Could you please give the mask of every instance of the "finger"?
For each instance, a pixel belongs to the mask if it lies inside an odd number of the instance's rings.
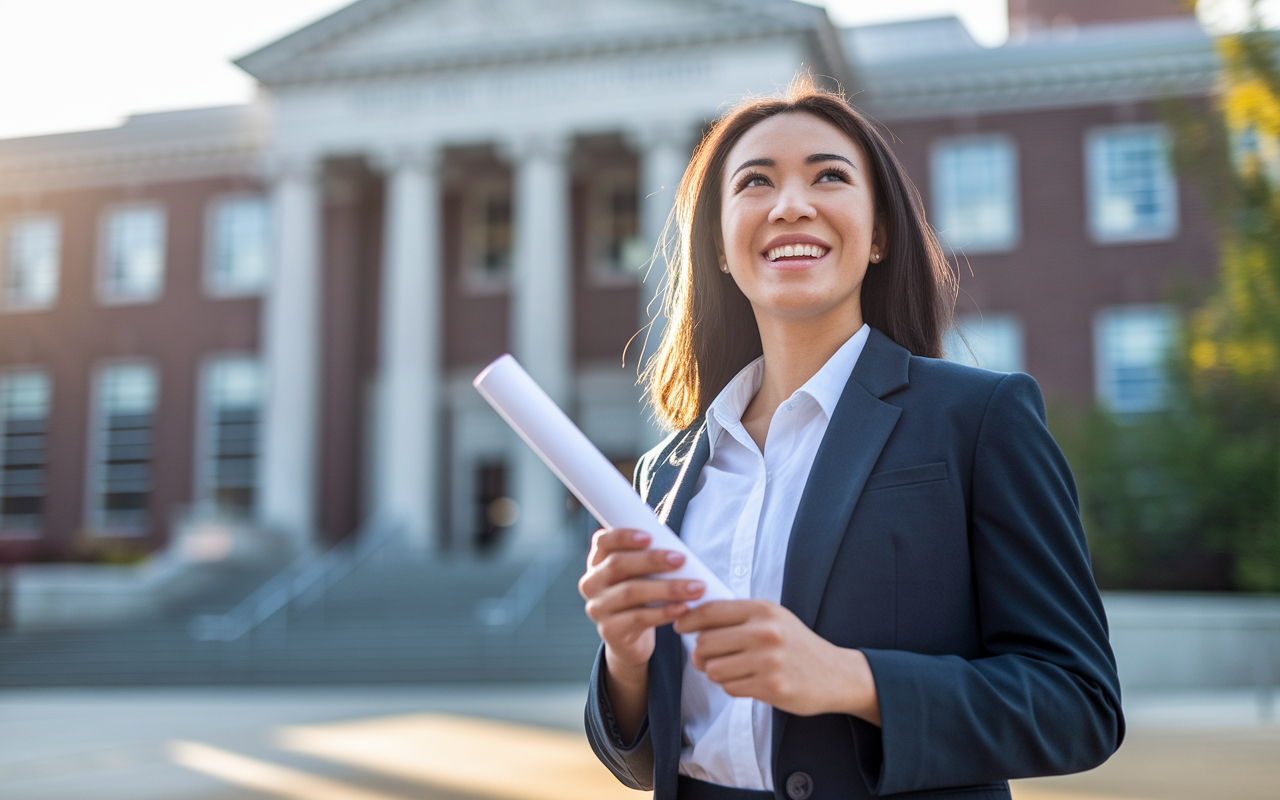
[[[684,556],[676,551],[651,549],[651,550],[613,552],[597,565],[589,569],[579,583],[579,590],[584,598],[593,597],[608,587],[624,581],[669,571],[677,568],[684,563]]]
[[[690,657],[696,667],[701,670],[708,661],[734,654],[750,651],[755,641],[750,626],[733,626],[733,627],[713,629],[699,633],[695,649]]]
[[[677,632],[683,634],[742,624],[759,612],[758,604],[751,600],[725,600],[710,602],[703,604],[681,619],[677,627]]]
[[[649,606],[661,603],[688,602],[697,599],[706,588],[700,581],[637,578],[609,587],[587,601],[587,615],[598,621],[608,616],[639,607]]]
[[[630,529],[600,529],[593,535],[591,551],[589,555],[588,566],[594,566],[598,564],[614,552],[632,550],[642,550],[648,547],[652,540],[652,536],[647,532]]]
[[[698,667],[710,680],[723,686],[727,683],[740,682],[753,678],[759,671],[759,664],[750,654],[740,653],[732,655],[711,659],[705,662],[704,666]]]
[[[602,640],[617,647],[632,643],[642,634],[649,629],[670,623],[688,610],[688,605],[681,603],[672,603],[656,607],[643,607],[611,615],[603,621],[597,622],[597,630]]]

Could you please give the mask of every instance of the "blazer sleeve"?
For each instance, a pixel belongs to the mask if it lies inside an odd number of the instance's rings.
[[[602,643],[595,660],[589,684],[585,712],[585,729],[590,746],[602,763],[625,785],[632,789],[653,790],[653,750],[647,714],[634,740],[628,743],[623,740],[612,711],[604,683],[605,673],[605,651]],[[633,478],[633,486],[647,502],[655,464],[665,456],[675,438],[674,435],[638,461]]]
[[[605,671],[604,660],[604,647],[602,643],[597,655],[590,680],[585,715],[585,727],[589,743],[600,761],[625,785],[632,789],[653,790],[653,750],[647,714],[633,742],[623,741],[615,720],[604,684]]]
[[[1091,769],[1104,761],[1120,746],[1124,733],[1119,684],[1103,608],[1092,574],[1073,480],[1067,463],[1047,429],[1042,398],[1035,380],[1021,373],[1003,377],[989,398],[977,438],[972,468],[969,537],[984,657],[972,659],[889,650],[864,649],[875,679],[882,721],[881,729],[852,719],[860,769],[871,793],[881,795],[996,782],[1011,778],[1062,774]]]

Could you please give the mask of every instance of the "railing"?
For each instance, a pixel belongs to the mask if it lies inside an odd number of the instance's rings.
[[[399,529],[399,525],[372,519],[358,530],[354,536],[320,554],[309,553],[298,558],[266,582],[235,607],[222,614],[196,616],[191,620],[189,632],[196,640],[231,642],[239,639],[291,605],[303,610],[319,600],[335,585],[366,560],[384,544],[394,538]]]
[[[534,609],[542,603],[551,587],[578,555],[576,548],[564,547],[548,555],[539,556],[529,563],[502,598],[483,598],[475,605],[475,616],[483,624],[493,629],[513,632],[523,624]]]

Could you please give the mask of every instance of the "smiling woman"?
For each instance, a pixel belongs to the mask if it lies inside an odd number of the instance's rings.
[[[1118,681],[1066,462],[1047,431],[1039,388],[1027,375],[984,372],[939,359],[955,293],[954,279],[913,187],[878,131],[841,98],[798,81],[783,98],[752,100],[732,111],[707,134],[682,182],[675,216],[679,247],[669,263],[666,334],[647,374],[653,407],[677,432],[637,464],[635,487],[737,599],[689,605],[705,591],[700,582],[660,578],[683,562],[681,554],[652,548],[647,533],[599,530],[579,588],[602,639],[587,706],[587,732],[597,755],[627,786],[654,789],[657,800],[882,796],[1009,798],[1008,779],[1086,770],[1106,760],[1123,738]]]

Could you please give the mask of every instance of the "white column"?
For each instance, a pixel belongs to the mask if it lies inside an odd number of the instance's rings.
[[[658,244],[675,201],[677,189],[690,160],[690,132],[686,127],[674,125],[662,126],[656,125],[632,133],[628,138],[640,155],[640,235],[650,251]],[[660,253],[658,258],[646,265],[640,295],[639,321],[642,326],[652,320],[652,324],[637,341],[641,343],[640,358],[642,364],[655,352],[665,330],[666,317],[663,312],[661,296],[666,277],[667,263]],[[640,438],[641,450],[647,450],[661,441],[663,433],[652,418],[652,411],[642,399],[643,417]],[[678,231],[671,231],[671,238],[678,237]]]
[[[400,524],[403,541],[416,551],[429,552],[437,547],[442,492],[440,471],[443,326],[439,149],[421,146],[394,150],[380,159],[386,171],[386,195],[380,333],[379,415],[377,419],[375,512],[386,521]]]
[[[271,162],[274,251],[274,261],[270,289],[263,304],[262,351],[267,383],[261,442],[259,519],[266,528],[289,536],[300,548],[309,546],[315,534],[315,490],[319,400],[320,268],[319,216],[321,212],[320,163],[316,158],[282,157]]]
[[[571,140],[565,136],[527,137],[509,144],[506,149],[514,165],[513,210],[515,224],[511,308],[511,339],[514,356],[559,406],[573,415],[573,284],[570,241],[570,181],[568,168]],[[517,442],[514,469],[514,497],[520,509],[508,549],[515,555],[533,555],[549,546],[557,546],[567,525],[566,490],[525,444]]]

